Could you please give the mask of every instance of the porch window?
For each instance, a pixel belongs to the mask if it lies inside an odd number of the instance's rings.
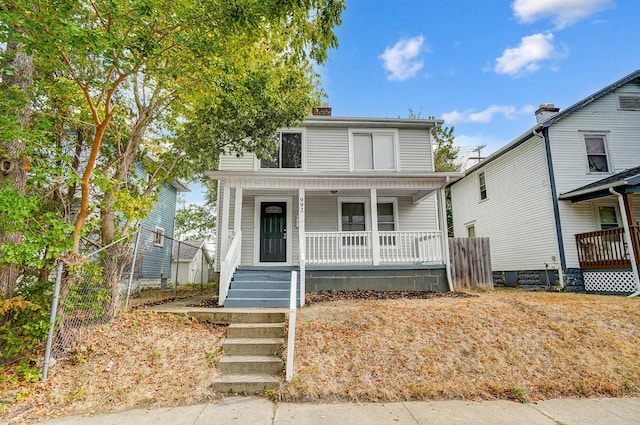
[[[263,159],[260,162],[260,168],[293,169],[298,169],[302,168],[302,141],[303,137],[301,132],[280,132],[275,136],[276,140],[276,146],[269,158]]]
[[[394,133],[370,132],[355,132],[351,134],[352,138],[353,166],[353,170],[396,170],[395,137]]]
[[[487,198],[487,193],[486,184],[485,173],[481,171],[478,175],[479,188],[480,200],[483,200]]]
[[[353,231],[354,232],[366,231],[366,227],[365,202],[343,202],[341,205],[341,230],[345,232]],[[365,240],[364,236],[343,236],[343,245],[365,245]]]
[[[618,221],[616,212],[616,208],[612,206],[602,206],[598,208],[599,216],[599,222],[601,230],[614,229],[620,227]]]
[[[393,202],[381,202],[377,204],[378,222],[378,230],[382,232],[391,231],[396,231],[395,216],[394,211],[395,207]],[[395,235],[380,235],[380,245],[396,245],[396,240]]]
[[[589,135],[585,135],[584,139],[586,148],[588,167],[589,172],[608,172],[609,170],[608,160],[606,150],[605,136]]]

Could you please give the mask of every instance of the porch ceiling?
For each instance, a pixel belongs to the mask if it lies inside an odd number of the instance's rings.
[[[351,189],[335,190],[323,189],[321,190],[305,190],[306,196],[348,197],[368,197],[370,193],[370,189]],[[383,189],[377,191],[377,197],[418,197],[422,198],[428,196],[436,190],[425,191],[418,191],[410,189]],[[244,189],[243,193],[248,196],[289,196],[298,194],[298,189]]]

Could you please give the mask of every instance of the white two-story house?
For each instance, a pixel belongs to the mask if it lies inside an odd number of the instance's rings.
[[[323,115],[311,115],[296,128],[282,129],[277,135],[277,147],[271,158],[262,161],[252,154],[221,157],[218,171],[207,172],[209,177],[219,182],[218,199],[218,246],[216,264],[220,274],[220,303],[226,306],[249,305],[235,302],[236,297],[254,298],[255,305],[282,305],[285,294],[278,295],[279,303],[260,302],[257,287],[241,283],[240,272],[254,273],[250,280],[272,276],[278,271],[299,271],[300,292],[330,289],[359,289],[445,291],[451,289],[448,267],[448,251],[443,192],[447,184],[461,177],[461,173],[433,172],[432,130],[443,122],[439,120],[333,117],[330,108],[318,108]],[[271,285],[272,293],[286,289]]]
[[[481,236],[490,238],[492,265],[495,280],[510,286],[532,286],[563,285],[569,290],[614,293],[637,293],[640,287],[637,265],[640,260],[640,103],[640,71],[636,71],[563,110],[548,104],[541,106],[536,113],[536,125],[467,171],[465,177],[451,185],[452,204],[455,236]]]

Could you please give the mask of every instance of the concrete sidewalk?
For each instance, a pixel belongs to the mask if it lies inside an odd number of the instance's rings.
[[[521,424],[544,425],[635,425],[640,424],[640,398],[614,399],[559,399],[527,404],[505,401],[468,402],[462,401],[418,401],[387,403],[368,403],[364,404],[348,403],[326,404],[298,403],[283,403],[275,404],[265,399],[249,397],[232,397],[212,403],[191,406],[148,410],[132,410],[115,414],[81,417],[68,417],[42,422],[48,425],[146,425],[150,424],[195,425],[231,424],[246,425],[327,425],[331,424],[348,425],[377,425],[386,424],[413,425],[488,424],[501,425]]]

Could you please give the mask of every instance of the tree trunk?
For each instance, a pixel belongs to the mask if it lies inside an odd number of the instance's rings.
[[[26,54],[19,43],[8,42],[6,47],[8,60],[6,66],[14,68],[14,75],[3,75],[0,90],[5,91],[16,90],[24,94],[23,107],[4,112],[15,116],[20,125],[26,130],[30,128],[31,118],[30,90],[33,84],[33,57]],[[25,196],[26,176],[26,163],[23,153],[26,145],[24,140],[0,141],[0,152],[4,152],[3,163],[7,169],[0,171],[0,186],[7,182],[17,190],[20,196]],[[19,264],[11,263],[0,265],[0,289],[6,298],[13,296],[19,275]],[[21,244],[23,236],[20,232],[7,233],[0,227],[0,245],[11,243]]]

